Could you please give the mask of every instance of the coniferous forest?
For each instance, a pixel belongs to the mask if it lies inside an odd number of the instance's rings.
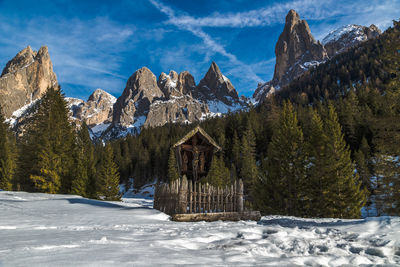
[[[245,185],[246,205],[265,214],[276,214],[311,217],[357,218],[361,216],[361,207],[375,205],[379,214],[400,215],[400,22],[395,21],[393,26],[380,36],[359,45],[310,70],[255,108],[202,121],[200,125],[224,150],[213,159],[209,176],[203,180],[215,185],[224,185],[237,178],[243,179]],[[174,155],[170,151],[171,146],[197,125],[168,124],[161,127],[143,129],[140,134],[112,141],[106,144],[100,141],[91,141],[86,124],[77,126],[69,120],[68,110],[61,89],[49,88],[46,94],[35,106],[35,112],[28,118],[22,135],[15,138],[0,111],[0,188],[6,190],[70,194],[107,200],[120,200],[118,184],[123,183],[129,185],[133,178],[135,188],[154,181],[165,181],[178,178]]]

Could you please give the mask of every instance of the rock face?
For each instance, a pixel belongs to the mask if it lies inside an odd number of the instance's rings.
[[[342,27],[329,33],[322,41],[325,47],[329,57],[332,57],[347,50],[347,49],[367,40],[375,38],[381,34],[381,31],[373,24],[369,27],[358,25],[351,24]]]
[[[136,121],[135,117],[146,116],[149,110],[150,105],[153,101],[158,100],[165,96],[158,86],[155,75],[147,68],[143,67],[135,72],[128,80],[122,95],[119,97],[114,105],[113,123],[117,123],[125,127],[132,126]]]
[[[38,52],[32,50],[30,46],[28,46],[20,52],[11,60],[7,64],[3,70],[0,79],[0,104],[6,117],[9,118],[13,113],[27,105],[33,101],[40,98],[44,94],[48,87],[54,86],[58,84],[56,75],[53,71],[52,63],[46,46],[41,47]]]
[[[179,75],[174,71],[172,69],[168,75],[163,72],[159,77],[157,83],[159,87],[164,94],[168,100],[171,96],[179,97],[185,95],[189,95],[195,86],[196,86],[194,78],[190,73],[186,71],[182,72]]]
[[[67,98],[71,112],[73,117],[81,121],[84,121],[89,127],[93,127],[100,124],[112,123],[113,107],[114,103],[116,102],[116,98],[108,93],[101,89],[96,89],[88,98],[87,102],[79,99],[73,98]]]
[[[275,48],[276,62],[273,79],[268,82],[259,84],[253,95],[253,99],[258,103],[263,101],[277,90],[289,84],[292,80],[306,72],[311,67],[316,66],[337,54],[345,51],[349,48],[359,43],[375,37],[381,33],[379,29],[374,25],[367,27],[355,25],[348,25],[330,33],[323,40],[323,44],[315,40],[311,33],[308,23],[304,20],[300,20],[300,18],[296,11],[290,10],[286,17],[284,29],[278,40]]]
[[[150,109],[143,127],[150,127],[163,126],[166,122],[179,123],[190,123],[202,120],[209,111],[207,105],[198,101],[187,95],[182,95],[184,96],[174,98],[170,100],[166,101],[157,101],[151,104]]]
[[[221,72],[217,64],[213,62],[210,67],[207,73],[197,87],[192,75],[188,71],[181,72],[178,76],[177,72],[171,70],[168,75],[164,73],[160,75],[157,82],[154,75],[147,68],[143,68],[135,72],[129,79],[123,93],[117,100],[114,106],[112,126],[105,131],[102,137],[106,139],[120,137],[129,133],[135,133],[139,132],[141,127],[151,127],[160,126],[170,122],[175,123],[190,123],[202,120],[208,117],[247,107],[247,103],[243,100],[239,99],[237,92],[229,80]]]
[[[295,10],[290,10],[286,17],[285,27],[279,38],[275,48],[276,62],[273,80],[274,84],[279,84],[283,86],[287,84],[292,80],[299,75],[312,64],[316,64],[316,62],[320,62],[327,59],[327,54],[322,44],[314,39],[309,28],[308,23],[304,20],[300,20],[300,17]]]
[[[215,62],[212,62],[211,66],[204,77],[196,88],[192,93],[193,97],[202,101],[220,101],[227,105],[232,105],[235,101],[239,101],[238,93],[233,86],[229,79],[222,74],[218,66]]]

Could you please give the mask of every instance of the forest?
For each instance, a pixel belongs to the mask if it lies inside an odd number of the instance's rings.
[[[205,120],[198,124],[224,149],[213,160],[209,175],[203,180],[216,185],[224,185],[237,178],[244,179],[247,207],[260,210],[264,214],[277,214],[310,217],[360,218],[362,207],[375,208],[378,214],[400,215],[400,207],[400,22],[394,21],[394,25],[377,38],[361,44],[308,71],[259,105],[243,111]],[[22,136],[17,137],[12,133],[0,111],[0,188],[4,190],[72,194],[106,200],[120,200],[118,184],[134,182],[133,186],[139,187],[149,182],[175,180],[178,176],[174,156],[170,151],[172,145],[197,125],[168,124],[157,128],[145,128],[136,136],[131,135],[105,143],[100,140],[92,142],[86,124],[78,127],[69,120],[68,111],[61,89],[51,87],[34,108],[36,109],[28,119]]]

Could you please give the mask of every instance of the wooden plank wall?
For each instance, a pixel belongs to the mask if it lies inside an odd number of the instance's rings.
[[[157,185],[155,189],[154,200],[154,208],[171,215],[175,214],[198,213],[238,212],[243,212],[243,184],[242,180],[235,181],[234,183],[229,186],[221,187],[216,187],[198,182],[193,183],[191,180],[187,180],[186,176],[182,176],[184,177],[172,182]]]

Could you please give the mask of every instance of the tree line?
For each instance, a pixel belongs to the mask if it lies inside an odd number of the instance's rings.
[[[237,178],[244,179],[246,195],[246,206],[260,210],[265,214],[280,214],[297,216],[354,218],[359,217],[361,207],[370,208],[373,204],[379,214],[400,214],[400,85],[399,78],[400,40],[400,22],[394,22],[394,26],[377,38],[361,44],[310,70],[255,108],[210,119],[190,125],[170,124],[150,129],[143,129],[138,135],[126,137],[106,143],[92,143],[85,124],[79,129],[68,123],[67,112],[60,90],[50,90],[38,106],[38,113],[30,118],[23,136],[15,140],[1,119],[0,160],[0,184],[1,188],[58,193],[71,193],[98,198],[107,196],[104,190],[109,189],[112,199],[117,195],[115,188],[118,182],[129,185],[133,178],[134,186],[138,187],[153,181],[166,181],[177,178],[176,161],[170,149],[182,136],[199,124],[224,149],[213,158],[210,172],[203,180],[215,185],[225,185]],[[59,99],[50,101],[58,107],[50,109],[45,97]],[[103,177],[114,177],[108,180]]]
[[[70,121],[66,102],[60,88],[51,87],[46,92],[44,96],[32,107],[31,114],[23,124],[23,134],[17,138],[11,131],[3,116],[0,117],[0,188],[4,190],[21,190],[31,192],[74,194],[93,198],[109,200],[120,200],[119,189],[119,176],[118,167],[115,162],[111,145],[95,145],[90,138],[88,128],[84,123],[79,127]]]

